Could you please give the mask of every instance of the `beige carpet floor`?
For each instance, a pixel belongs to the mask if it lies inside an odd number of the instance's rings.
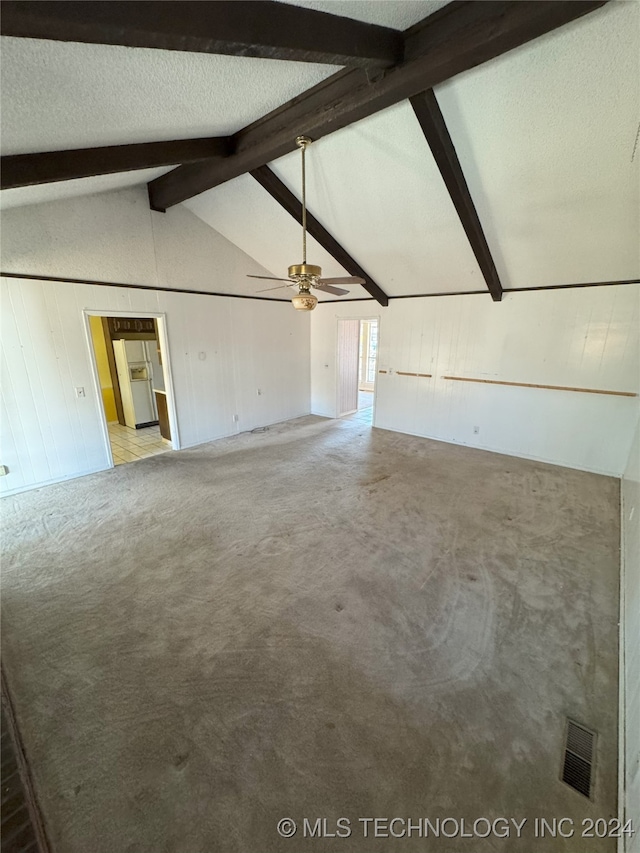
[[[4,666],[53,851],[63,853],[294,853],[302,851],[436,851],[470,853],[489,851],[615,851],[615,840],[582,840],[582,819],[616,815],[619,484],[614,479],[378,430],[354,420],[332,421],[310,417],[277,426],[264,434],[244,435],[181,452],[172,452],[4,500],[3,611]],[[374,825],[358,821],[373,818],[461,820],[525,818],[522,837],[432,837],[373,837]],[[598,731],[594,797],[591,802],[559,781],[566,716]],[[304,838],[304,819],[326,818],[329,833],[339,817],[351,821],[350,838]],[[573,838],[534,838],[534,818],[572,818],[576,830]],[[280,838],[276,825],[284,817],[297,821],[296,837]]]

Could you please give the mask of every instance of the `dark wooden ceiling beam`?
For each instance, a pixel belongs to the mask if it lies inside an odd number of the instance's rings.
[[[409,99],[411,104],[446,186],[492,297],[494,301],[501,301],[503,289],[459,160],[434,92],[430,89]]]
[[[230,152],[227,138],[221,137],[134,144],[38,153],[3,156],[0,161],[0,189],[7,189],[68,180],[99,175],[196,162],[224,156]]]
[[[163,0],[157,3],[145,0],[30,0],[5,0],[2,5],[1,31],[3,35],[44,39],[172,50],[367,67],[386,67],[402,60],[403,38],[399,31],[323,12],[269,0],[217,0],[213,2],[198,0]]]
[[[364,287],[382,306],[387,306],[389,299],[387,295],[373,279],[348,253],[326,229],[318,221],[307,209],[307,231],[349,274],[362,277],[365,281]],[[302,204],[286,186],[265,164],[250,172],[252,176],[298,223],[302,225]]]
[[[233,138],[233,153],[222,161],[185,165],[149,183],[150,206],[160,211],[294,151],[296,135],[304,134],[315,140],[445,81],[582,16],[605,4],[606,0],[522,0],[469,2],[452,2],[405,33],[405,61],[372,79],[360,69],[343,70],[240,131]]]

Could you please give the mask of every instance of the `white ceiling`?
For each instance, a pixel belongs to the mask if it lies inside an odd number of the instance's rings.
[[[631,278],[640,276],[640,149],[632,156],[640,127],[640,3],[615,1],[575,22],[435,89],[504,287],[518,287]]]
[[[291,216],[269,196],[267,192],[249,175],[244,175],[222,185],[214,191],[202,194],[184,203],[187,208],[253,258],[261,258],[260,264],[275,276],[286,277],[288,265],[302,262],[302,229]],[[325,277],[344,275],[348,274],[313,238],[309,237],[307,249],[308,262],[320,265]],[[257,282],[247,282],[248,292],[257,292],[262,288],[277,286],[277,282]],[[368,293],[360,286],[349,287],[351,297],[369,297]],[[336,298],[318,291],[315,295],[320,299]],[[283,294],[276,291],[272,295],[277,297]]]
[[[409,104],[400,104],[314,143],[307,152],[307,202],[310,210],[389,295],[482,289],[485,285],[445,187]],[[187,207],[270,270],[281,274],[289,264],[300,262],[300,228],[250,176],[244,176],[186,202]],[[274,171],[295,194],[300,196],[300,156],[297,151],[271,164]],[[328,275],[327,255],[309,245],[308,261],[319,263]]]
[[[401,0],[397,2],[389,0],[282,0],[290,4],[338,15],[365,22],[400,30],[406,29],[446,5],[449,0]]]
[[[4,37],[0,40],[2,71],[2,155],[222,135],[231,134],[340,69],[336,66],[159,50]]]
[[[1,141],[2,155],[231,134],[339,70],[338,66],[182,52],[2,37],[1,47],[3,127]],[[296,0],[296,4],[402,30],[446,4],[445,0]]]
[[[7,209],[15,207],[49,202],[63,199],[96,194],[138,185],[145,183],[169,171],[175,167],[164,167],[123,173],[110,174],[20,188],[4,190],[0,193],[0,209]]]
[[[614,3],[573,24],[440,86],[435,91],[458,153],[504,288],[631,278],[640,274],[638,200],[640,150],[632,164],[631,155],[639,121],[640,37],[640,6],[635,3]],[[481,289],[486,286],[434,161],[410,105],[405,102],[315,142],[308,152],[308,205],[312,212],[390,296]],[[248,176],[187,201],[189,208],[275,273],[298,259],[291,242],[295,225],[286,228],[279,207]],[[276,173],[297,196],[301,186],[299,153],[293,153],[270,165]]]
[[[435,89],[505,288],[636,277],[640,273],[638,202],[640,147],[631,158],[640,120],[640,3],[615,1],[579,20]],[[4,38],[2,58],[3,154],[232,133],[335,71],[333,67],[255,59]],[[411,107],[405,102],[316,142],[308,153],[308,207],[389,295],[484,289],[484,282]],[[186,206],[272,272],[281,276],[289,264],[300,262],[300,228],[252,178],[244,176],[186,202]],[[297,0],[297,4],[403,29],[445,4],[437,0]],[[9,204],[32,203],[143,183],[166,168],[2,192]],[[299,195],[299,154],[290,154],[270,166]],[[308,259],[321,265],[326,276],[345,272],[310,239]],[[353,297],[368,295],[360,288],[352,288]],[[255,283],[248,280],[246,293],[255,292]]]

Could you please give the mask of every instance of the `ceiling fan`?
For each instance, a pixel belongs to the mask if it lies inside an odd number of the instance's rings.
[[[248,275],[247,277],[267,280],[284,281],[288,283],[271,288],[267,288],[257,292],[265,292],[286,287],[295,287],[299,290],[292,299],[292,303],[297,310],[310,311],[316,307],[318,300],[316,296],[309,291],[312,288],[338,296],[347,295],[349,291],[333,286],[337,284],[348,285],[361,285],[366,282],[363,278],[356,276],[349,276],[326,278],[322,278],[322,271],[320,266],[306,263],[306,244],[307,230],[305,154],[306,147],[311,143],[311,139],[305,136],[298,136],[295,141],[297,146],[301,149],[302,163],[302,218],[303,240],[303,260],[301,264],[295,264],[288,267],[288,279],[266,276]]]

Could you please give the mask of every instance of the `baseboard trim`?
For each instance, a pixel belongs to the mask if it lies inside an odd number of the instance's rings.
[[[514,452],[503,449],[498,449],[483,445],[475,444],[414,432],[410,432],[379,424],[374,422],[372,427],[397,433],[431,440],[442,443],[454,445],[505,456],[524,459],[565,468],[614,478],[620,480],[623,475],[619,472],[615,472],[569,464],[569,463],[528,454]]]
[[[5,490],[0,494],[0,498],[3,498],[40,488],[46,487],[70,480],[72,480],[92,474],[115,469],[115,467],[108,464],[103,466],[69,474],[48,480],[24,485],[10,489]]]

